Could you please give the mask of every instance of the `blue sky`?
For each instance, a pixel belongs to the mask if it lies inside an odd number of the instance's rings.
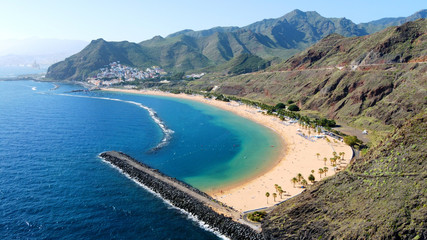
[[[277,18],[295,9],[299,9],[303,11],[316,11],[325,17],[345,17],[357,23],[366,22],[386,17],[393,17],[408,16],[422,9],[427,9],[427,0],[411,0],[407,1],[393,0],[360,0],[354,1],[332,0],[262,0],[217,0],[213,1],[193,0],[118,0],[114,1],[82,0],[2,0],[0,4],[0,39],[20,39],[33,37],[46,38],[89,40],[101,38],[111,41],[118,41],[125,40],[137,42],[151,38],[156,35],[164,36],[177,31],[185,29],[201,30],[219,26],[244,26],[257,21],[268,18]]]

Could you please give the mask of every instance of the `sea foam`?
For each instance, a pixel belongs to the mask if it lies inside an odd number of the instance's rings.
[[[66,96],[77,97],[86,98],[99,99],[113,101],[122,102],[132,104],[137,106],[143,109],[147,110],[150,116],[153,120],[161,129],[164,135],[162,140],[156,146],[149,150],[150,153],[157,151],[162,148],[169,144],[170,141],[174,132],[173,130],[168,128],[166,124],[162,121],[156,112],[152,109],[142,104],[137,102],[124,100],[115,98],[102,97],[88,96],[79,95],[65,94],[55,94],[57,95]]]
[[[111,167],[117,170],[122,174],[142,188],[160,199],[169,206],[168,207],[168,208],[177,210],[183,214],[190,220],[196,222],[199,226],[201,228],[207,231],[211,232],[221,239],[225,240],[229,240],[229,238],[222,234],[216,229],[211,227],[203,221],[199,219],[194,215],[189,212],[186,211],[173,205],[171,202],[166,199],[164,199],[161,195],[150,188],[141,183],[136,179],[132,177],[128,174],[118,167],[105,160],[101,157],[99,157],[103,162],[108,164]]]

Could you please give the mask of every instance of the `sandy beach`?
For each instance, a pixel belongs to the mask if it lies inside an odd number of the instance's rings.
[[[292,123],[289,121],[281,121],[278,117],[266,115],[260,112],[255,108],[235,102],[224,102],[211,99],[207,99],[200,95],[173,94],[159,91],[147,90],[113,89],[101,89],[108,91],[114,91],[150,95],[155,95],[180,98],[196,101],[211,105],[227,111],[229,111],[263,125],[271,129],[279,135],[283,141],[284,148],[281,155],[277,165],[273,166],[270,170],[255,178],[249,180],[245,183],[228,189],[222,189],[217,192],[208,193],[213,197],[226,204],[242,212],[271,206],[283,201],[300,193],[304,190],[298,183],[295,185],[290,181],[300,173],[309,182],[308,177],[313,169],[316,181],[323,179],[326,175],[319,176],[318,169],[326,166],[328,169],[326,177],[334,175],[334,170],[329,160],[333,155],[334,150],[336,153],[345,152],[344,159],[341,163],[341,166],[348,164],[352,155],[352,149],[342,142],[335,140],[329,136],[329,142],[325,139],[321,139],[311,138],[311,140],[299,135],[302,133],[309,136],[309,131],[302,128],[296,123]],[[281,198],[275,188],[276,183],[285,191]],[[266,198],[266,192],[270,192],[270,197]],[[273,198],[273,193],[277,193],[276,199]],[[326,157],[328,160],[326,163],[322,160]],[[315,135],[312,129],[310,135]]]

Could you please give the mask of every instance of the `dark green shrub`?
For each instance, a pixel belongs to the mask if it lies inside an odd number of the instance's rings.
[[[265,211],[255,211],[255,212],[248,214],[248,219],[252,220],[250,221],[260,222],[264,219],[267,214]]]
[[[294,104],[291,104],[288,108],[289,111],[299,111],[300,110],[298,106]]]
[[[278,109],[283,109],[287,106],[283,103],[279,103],[277,104],[276,104],[275,108]]]

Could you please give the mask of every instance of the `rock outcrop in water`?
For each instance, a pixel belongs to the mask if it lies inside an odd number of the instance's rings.
[[[228,215],[233,216],[240,214],[232,208],[228,207],[212,198],[205,193],[189,185],[168,176],[146,165],[139,162],[127,155],[123,153],[111,151],[99,154],[101,158],[122,170],[122,171],[162,196],[166,200],[170,201],[173,205],[194,215],[200,220],[204,222],[222,234],[232,239],[242,239],[249,240],[264,239],[261,233],[257,232],[250,227],[234,221],[232,218],[217,212],[224,212]]]

